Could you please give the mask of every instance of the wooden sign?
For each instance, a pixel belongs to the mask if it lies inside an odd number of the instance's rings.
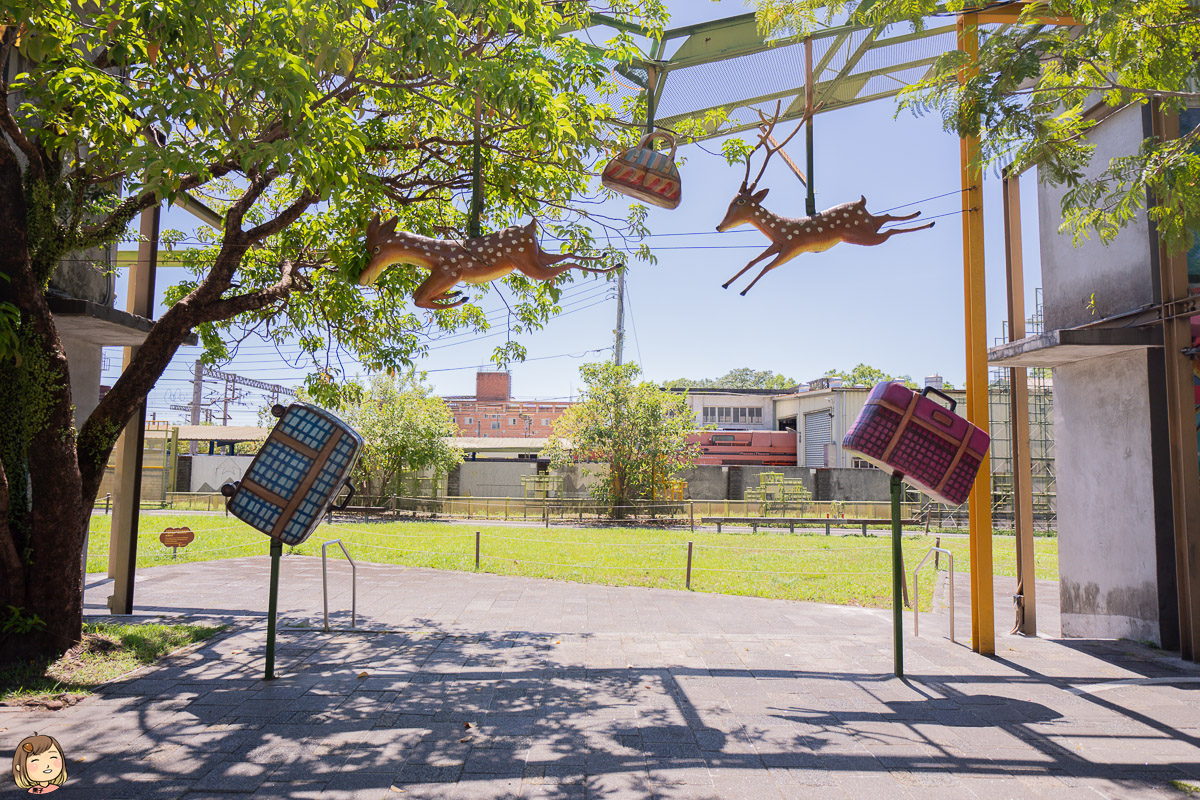
[[[195,539],[195,535],[191,529],[186,527],[180,528],[167,528],[159,537],[162,544],[168,547],[184,547],[191,543]]]
[[[366,242],[369,253],[368,264],[358,278],[359,285],[371,285],[388,266],[399,263],[409,264],[430,269],[430,274],[413,294],[416,307],[431,309],[453,308],[468,302],[460,290],[450,291],[457,283],[478,284],[501,278],[515,270],[535,280],[547,281],[572,268],[592,273],[605,273],[619,267],[598,268],[575,262],[596,262],[600,257],[545,253],[536,239],[536,224],[533,220],[527,226],[515,226],[464,241],[436,239],[396,230],[398,218],[382,223],[376,217],[368,224]]]

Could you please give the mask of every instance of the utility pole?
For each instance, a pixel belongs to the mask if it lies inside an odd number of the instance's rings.
[[[194,367],[193,389],[190,419],[190,425],[195,426],[200,425],[200,418],[202,402],[203,384],[203,367],[200,359],[196,359]],[[198,451],[198,442],[192,439],[189,443],[189,455],[196,455]]]
[[[615,337],[615,364],[619,366],[622,364],[622,356],[624,333],[624,269],[618,274],[618,303],[616,327],[614,331]]]

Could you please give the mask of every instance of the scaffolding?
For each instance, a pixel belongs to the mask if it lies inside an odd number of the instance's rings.
[[[546,474],[522,475],[520,479],[523,491],[524,499],[546,500],[552,498],[562,498],[564,488],[564,477]]]
[[[785,478],[784,473],[772,472],[759,473],[759,486],[746,489],[744,493],[744,500],[752,502],[763,503],[762,514],[772,514],[803,513],[811,503],[811,494],[800,478]]]
[[[1032,503],[1035,528],[1053,530],[1057,529],[1057,515],[1053,420],[1053,385],[1050,368],[1029,368],[1026,375],[1028,380]],[[1011,529],[1014,525],[1012,436],[1010,368],[992,368],[989,377],[989,420],[991,428],[991,464],[994,527]],[[1026,321],[1026,336],[1044,333],[1042,291],[1039,287],[1036,291],[1034,315]],[[997,345],[1008,341],[1008,326],[1005,320],[1002,338],[997,339]]]

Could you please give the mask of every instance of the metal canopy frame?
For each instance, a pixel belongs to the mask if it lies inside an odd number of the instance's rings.
[[[655,40],[648,29],[595,13],[582,28],[606,27],[645,37],[650,41],[645,58],[628,65],[612,65],[613,71],[648,95],[648,125],[671,129],[686,121],[705,120],[704,128],[691,140],[698,141],[753,130],[761,123],[757,111],[767,112],[782,101],[781,121],[800,119],[805,110],[804,51],[806,41],[813,47],[813,88],[819,114],[894,96],[904,88],[926,76],[939,54],[955,48],[956,26],[952,23],[917,31],[896,30],[902,26],[876,29],[847,23],[811,33],[768,39],[760,34],[754,13],[666,30]],[[751,96],[734,83],[714,80],[719,67],[721,74],[747,77],[741,84],[769,88]],[[669,57],[664,54],[677,42],[678,46]],[[629,97],[632,88],[619,84]]]
[[[618,83],[618,88],[647,95],[645,129],[673,128],[686,121],[701,123],[701,131],[688,130],[688,138],[695,142],[757,128],[776,103],[781,103],[781,120],[802,118],[806,109],[805,66],[812,64],[811,93],[818,105],[812,113],[824,113],[893,96],[928,75],[939,54],[956,49],[972,54],[972,62],[958,75],[961,82],[976,74],[980,31],[1015,25],[1030,3],[1019,2],[957,14],[950,25],[897,33],[894,26],[875,28],[846,24],[799,36],[764,39],[752,13],[667,31],[655,39],[650,30],[595,14],[584,27],[604,26],[653,38],[650,55],[642,61],[612,70],[635,83],[635,89]],[[960,139],[962,193],[967,419],[985,431],[989,430],[982,180],[978,136]],[[995,643],[990,464],[986,454],[969,499],[972,650],[994,656]],[[1073,25],[1073,19],[1047,16],[1035,19],[1042,25]],[[762,93],[747,97],[741,86],[755,86]],[[664,58],[669,43],[683,40],[671,56]],[[1027,550],[1032,555],[1031,530],[1025,530]],[[641,120],[624,120],[626,124],[641,126]],[[1028,620],[1033,623],[1033,608],[1027,608]],[[1025,580],[1032,587],[1032,573]]]

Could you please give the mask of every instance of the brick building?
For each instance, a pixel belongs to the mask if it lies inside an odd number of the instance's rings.
[[[478,372],[476,378],[476,396],[451,396],[443,398],[452,412],[461,437],[500,438],[547,438],[551,433],[554,421],[571,404],[567,402],[519,401],[511,398],[511,372]]]

